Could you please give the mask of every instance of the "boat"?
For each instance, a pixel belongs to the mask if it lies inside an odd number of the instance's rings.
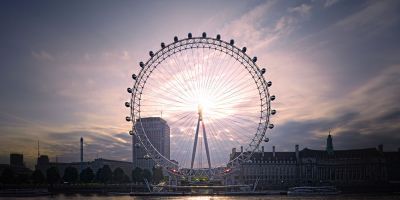
[[[311,186],[303,186],[299,187],[295,187],[289,188],[288,192],[286,193],[289,195],[336,195],[341,193],[340,189],[339,191],[335,186],[321,186],[317,187]]]
[[[43,196],[47,196],[51,194],[47,189],[10,189],[6,190],[0,190],[0,197],[30,197]]]

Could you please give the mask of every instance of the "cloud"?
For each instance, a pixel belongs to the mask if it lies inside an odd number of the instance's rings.
[[[389,27],[395,24],[399,21],[399,17],[398,8],[400,4],[399,1],[384,0],[382,1],[371,1],[361,10],[342,20],[337,23],[337,26],[348,31],[356,31],[368,35],[372,35],[384,30]]]
[[[309,15],[312,8],[312,6],[307,4],[301,4],[301,5],[296,7],[290,8],[289,7],[289,12],[292,12],[300,14],[302,16],[304,16]]]
[[[54,57],[47,52],[43,50],[42,50],[38,52],[36,51],[32,51],[31,53],[34,58],[41,61],[53,61],[54,59]]]
[[[226,24],[222,30],[223,34],[233,37],[247,46],[250,52],[258,52],[263,50],[270,46],[275,42],[287,36],[295,30],[300,22],[310,15],[312,6],[307,4],[302,4],[299,6],[291,8],[280,13],[278,18],[272,14],[276,6],[277,2],[273,1],[269,1],[250,10],[237,19]]]
[[[386,144],[388,150],[394,150],[398,148],[400,143],[400,137],[398,134],[400,131],[400,108],[397,103],[400,101],[400,94],[395,91],[400,91],[400,81],[398,78],[400,75],[400,67],[397,65],[385,69],[378,75],[350,93],[343,96],[341,101],[336,100],[328,102],[329,109],[321,109],[321,112],[311,118],[298,120],[295,117],[290,120],[282,121],[273,132],[271,136],[271,142],[278,144],[283,148],[291,147],[295,144],[299,144],[314,148],[322,148],[324,144],[324,140],[330,128],[333,132],[337,147],[342,149],[374,147],[380,144]],[[285,138],[291,138],[289,141]]]
[[[339,0],[325,0],[324,5],[323,4],[324,8],[326,8],[330,7],[339,2]]]

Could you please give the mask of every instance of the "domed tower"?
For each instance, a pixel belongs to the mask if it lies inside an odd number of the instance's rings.
[[[334,153],[333,143],[331,133],[330,135],[330,130],[329,132],[329,136],[328,134],[327,140],[326,151],[327,151],[329,155],[333,155]]]

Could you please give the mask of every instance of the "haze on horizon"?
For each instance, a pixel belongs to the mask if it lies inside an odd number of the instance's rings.
[[[335,149],[366,148],[384,144],[384,149],[394,151],[400,147],[400,37],[400,1],[392,0],[372,1],[314,0],[294,1],[251,1],[84,1],[1,1],[0,20],[2,27],[0,34],[0,136],[0,163],[8,163],[9,152],[22,152],[29,167],[33,166],[37,155],[37,140],[41,141],[41,154],[49,155],[53,159],[57,155],[59,161],[77,161],[79,157],[79,137],[85,137],[85,159],[90,160],[99,157],[121,160],[131,160],[131,139],[127,132],[131,126],[124,119],[129,112],[122,104],[130,98],[125,89],[132,86],[131,74],[139,71],[139,62],[148,60],[148,50],[158,50],[161,42],[170,43],[175,35],[183,39],[189,31],[198,37],[204,31],[210,36],[220,34],[224,40],[234,39],[237,47],[247,46],[249,56],[258,56],[257,64],[267,69],[266,77],[274,83],[270,91],[278,97],[272,106],[279,112],[272,120],[276,126],[270,136],[270,142],[264,145],[268,151],[275,145],[278,151],[293,151],[295,145],[323,150],[328,132],[331,128]]]

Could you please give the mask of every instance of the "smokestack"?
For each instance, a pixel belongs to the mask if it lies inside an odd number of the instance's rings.
[[[83,160],[83,139],[81,136],[80,141],[80,161],[82,164]]]
[[[80,140],[80,172],[82,172],[83,168],[83,137],[81,137]]]
[[[262,157],[264,157],[264,146],[262,146]]]
[[[241,153],[243,153],[243,146],[241,146]]]
[[[276,154],[275,156],[275,146],[273,146],[273,156],[275,159]]]
[[[383,152],[383,144],[379,144],[381,145],[378,145],[378,150],[381,152]]]
[[[299,161],[299,146],[297,143],[295,146],[295,150],[296,160]]]
[[[38,153],[37,151],[38,156],[37,156],[39,159],[40,155],[40,141],[38,139]]]

